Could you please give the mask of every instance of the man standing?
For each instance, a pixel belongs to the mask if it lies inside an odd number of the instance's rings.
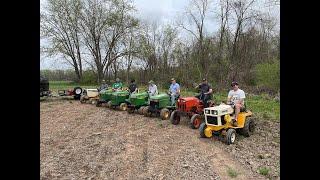
[[[104,89],[107,89],[108,87],[108,85],[107,85],[105,80],[103,78],[101,85],[98,90],[100,91]]]
[[[203,78],[202,83],[201,83],[195,88],[199,88],[200,90],[200,95],[196,97],[203,101],[205,107],[208,107],[208,100],[209,100],[211,95],[213,91],[211,86],[208,83],[207,79],[205,78]]]
[[[245,94],[243,90],[239,89],[238,84],[237,82],[233,81],[231,84],[232,88],[233,89],[229,91],[228,96],[228,104],[232,104],[232,105],[235,109],[235,116],[233,120],[233,125],[236,126],[237,126],[237,121],[238,115],[240,111],[241,108],[244,108],[244,104]]]
[[[149,83],[148,91],[149,95],[149,97],[153,96],[158,94],[157,86],[155,85],[153,80],[150,80]]]
[[[118,91],[122,90],[123,86],[122,81],[121,83],[119,78],[116,78],[116,82],[112,85],[112,90],[114,91]]]
[[[130,94],[135,93],[139,92],[138,91],[138,88],[135,82],[135,79],[132,79],[131,81],[131,85],[130,83],[129,88]]]
[[[180,86],[177,82],[176,84],[176,81],[173,77],[171,80],[171,84],[169,89],[169,93],[171,97],[171,105],[173,106],[175,103],[176,98],[179,97],[180,93]]]

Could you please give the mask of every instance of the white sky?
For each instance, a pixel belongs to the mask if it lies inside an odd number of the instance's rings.
[[[155,21],[160,24],[173,23],[176,19],[181,18],[186,20],[183,14],[185,12],[185,8],[189,5],[190,0],[133,0],[137,11],[135,15],[136,16],[143,20],[151,22]],[[40,69],[67,69],[71,67],[62,63],[61,59],[62,57],[49,58],[45,58],[41,55]],[[256,4],[258,9],[265,12],[269,12],[277,21],[277,30],[280,26],[280,6],[269,6],[265,3],[269,0],[258,0]],[[217,30],[218,26],[214,19],[214,13],[208,13],[207,17],[207,21],[205,23],[205,27],[208,33],[211,33]],[[47,1],[45,0],[40,0],[41,6]],[[181,33],[186,33],[185,31]]]

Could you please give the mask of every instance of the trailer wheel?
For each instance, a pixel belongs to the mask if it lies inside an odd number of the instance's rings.
[[[174,110],[171,114],[170,119],[171,123],[175,125],[179,124],[180,120],[180,117],[177,110]]]

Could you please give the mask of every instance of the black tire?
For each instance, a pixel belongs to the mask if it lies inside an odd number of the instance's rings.
[[[174,110],[171,114],[170,119],[171,123],[175,125],[179,124],[181,116],[180,118],[180,116],[177,111],[178,110]]]
[[[75,87],[73,91],[74,94],[80,96],[82,94],[83,90],[81,87]]]
[[[161,109],[160,114],[161,119],[164,120],[168,120],[170,117],[170,110],[166,108],[162,108],[164,109]]]
[[[145,106],[147,107],[144,107],[143,111],[143,115],[147,117],[150,117],[151,116],[151,112],[149,110],[149,106]]]
[[[226,139],[226,144],[228,144],[229,145],[234,143],[236,138],[236,130],[234,129],[229,129],[227,130]]]
[[[101,107],[101,101],[97,100],[96,105],[96,107]]]
[[[239,133],[245,136],[245,137],[249,137],[250,136],[254,133],[255,129],[255,123],[253,118],[249,117],[247,117],[245,121],[244,127],[243,128],[239,130]]]
[[[135,109],[131,107],[128,107],[127,110],[128,113],[130,114],[134,113]]]
[[[202,120],[201,115],[197,114],[194,114],[191,118],[190,123],[190,127],[193,129],[198,129],[199,128],[201,123],[202,123]]]
[[[79,95],[74,95],[74,100],[80,100],[81,96]]]
[[[127,104],[126,103],[122,103],[119,105],[119,109],[123,111],[127,111]]]
[[[145,107],[146,106],[141,106],[138,110],[138,114],[143,115],[143,110]]]
[[[204,132],[206,128],[207,127],[205,122],[204,122],[202,123],[201,124],[199,128],[200,136],[202,138],[207,138]]]
[[[82,97],[81,95],[80,100],[81,101],[79,102],[84,103],[86,102],[83,95]]]

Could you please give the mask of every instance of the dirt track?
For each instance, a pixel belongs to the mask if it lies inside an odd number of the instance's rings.
[[[185,119],[177,126],[172,125],[169,121],[161,121],[156,118],[148,118],[137,114],[133,115],[120,111],[110,110],[104,107],[98,107],[88,104],[81,104],[77,101],[59,100],[61,101],[45,101],[40,103],[41,111],[40,119],[41,129],[40,157],[41,161],[41,179],[230,179],[228,168],[235,170],[238,174],[235,179],[266,179],[261,175],[255,172],[256,168],[250,169],[253,164],[257,165],[267,159],[250,160],[248,166],[243,159],[235,157],[243,155],[241,154],[252,147],[246,147],[245,141],[254,142],[254,136],[248,138],[240,139],[236,144],[229,146],[215,139],[203,139],[199,137],[199,131],[189,128]],[[279,153],[276,146],[273,152],[268,152],[277,159]],[[255,153],[247,152],[248,158],[257,156],[260,152]],[[234,152],[234,148],[239,148],[240,153]],[[258,129],[257,139],[260,134]]]

